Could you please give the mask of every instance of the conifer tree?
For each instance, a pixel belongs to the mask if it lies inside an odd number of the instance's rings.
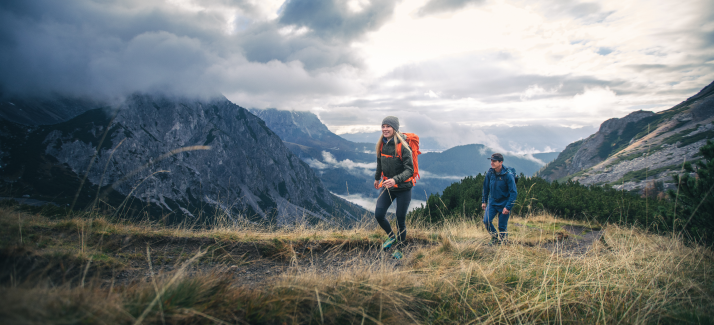
[[[714,143],[707,141],[707,144],[700,149],[700,154],[705,158],[695,164],[685,163],[683,168],[685,173],[681,177],[677,175],[674,176],[674,181],[677,186],[677,191],[670,190],[669,194],[672,199],[676,200],[676,216],[680,224],[677,228],[687,229],[694,236],[700,238],[706,243],[712,243],[714,237],[712,233],[714,230]]]

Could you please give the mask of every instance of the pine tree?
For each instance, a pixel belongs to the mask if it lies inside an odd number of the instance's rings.
[[[714,239],[713,231],[714,233],[714,143],[707,141],[706,145],[700,148],[700,154],[705,158],[695,164],[685,163],[683,168],[685,173],[682,176],[674,175],[674,181],[677,186],[677,191],[669,191],[670,197],[676,200],[676,208],[675,213],[679,222],[678,229],[685,229],[697,238],[701,238],[706,243],[712,243]]]

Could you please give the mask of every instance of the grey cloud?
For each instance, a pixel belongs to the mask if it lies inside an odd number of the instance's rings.
[[[310,70],[346,64],[354,66],[361,66],[362,62],[352,51],[341,42],[335,41],[326,41],[311,35],[296,35],[284,36],[280,34],[276,25],[267,23],[246,31],[237,40],[245,54],[247,60],[265,63],[275,59],[284,62],[297,60],[305,64],[306,69]]]
[[[289,0],[285,3],[279,22],[284,25],[294,25],[308,27],[318,36],[328,39],[352,40],[361,36],[366,32],[378,29],[391,18],[397,1],[393,0],[372,0],[361,12],[352,12],[348,7],[346,1],[334,0]]]
[[[342,80],[339,71],[343,65],[359,67],[361,62],[343,43],[325,41],[313,35],[279,35],[281,25],[274,21],[254,21],[250,15],[259,10],[246,1],[211,0],[199,4],[217,6],[204,11],[183,10],[160,0],[109,2],[99,2],[91,0],[29,0],[0,2],[0,93],[39,95],[49,93],[101,97],[121,96],[134,92],[171,92],[186,95],[213,95],[217,93],[252,94],[269,98],[279,103],[288,98],[308,94],[341,94],[349,82]],[[225,10],[238,12],[238,19],[249,24],[230,34]]]
[[[602,80],[587,76],[563,75],[528,75],[522,74],[512,65],[513,60],[505,56],[485,56],[482,60],[468,56],[460,58],[451,58],[447,61],[435,61],[409,65],[400,67],[383,77],[381,82],[375,85],[372,90],[377,92],[384,88],[383,84],[387,84],[395,80],[401,81],[400,85],[388,88],[389,92],[403,93],[402,99],[411,100],[421,96],[420,100],[427,100],[422,94],[431,90],[440,93],[440,98],[477,98],[483,102],[493,103],[519,101],[519,95],[525,91],[529,86],[537,85],[545,90],[557,90],[545,94],[535,95],[532,99],[559,97],[571,97],[582,92],[585,87],[609,87],[615,89],[626,83],[621,80]],[[349,103],[356,105],[360,103]]]
[[[422,7],[418,9],[417,14],[422,17],[434,14],[456,11],[465,7],[468,5],[476,5],[483,4],[487,0],[431,0]]]
[[[605,47],[602,47],[598,49],[597,53],[601,55],[605,56],[613,52],[613,49]]]

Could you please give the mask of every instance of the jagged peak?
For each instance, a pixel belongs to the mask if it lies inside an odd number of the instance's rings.
[[[637,110],[639,111],[634,111],[625,116],[621,118],[613,118],[609,119],[602,123],[598,132],[606,134],[614,131],[618,131],[625,127],[629,123],[636,122],[640,120],[657,114],[651,111]]]

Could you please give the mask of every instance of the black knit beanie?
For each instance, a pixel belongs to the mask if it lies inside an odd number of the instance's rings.
[[[390,126],[396,131],[400,130],[399,129],[399,121],[397,117],[391,116],[386,116],[382,122],[382,125],[386,125],[385,124]]]

